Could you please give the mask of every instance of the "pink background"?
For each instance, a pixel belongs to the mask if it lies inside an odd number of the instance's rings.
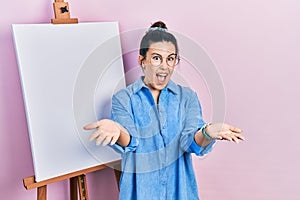
[[[244,130],[247,141],[238,145],[225,142],[219,142],[212,153],[204,159],[194,159],[195,167],[201,198],[209,200],[254,200],[299,200],[300,163],[299,159],[300,147],[299,143],[300,137],[299,129],[300,109],[298,105],[300,94],[299,80],[300,66],[300,2],[295,0],[269,0],[187,1],[183,2],[154,0],[149,2],[135,0],[129,1],[98,1],[94,0],[70,1],[71,17],[78,17],[81,22],[94,21],[119,21],[121,32],[146,27],[156,20],[160,19],[166,22],[169,28],[185,35],[204,47],[214,62],[222,77],[226,94],[226,122],[239,126]],[[33,167],[22,96],[10,24],[31,23],[48,23],[53,16],[51,1],[30,0],[32,1],[3,1],[0,22],[0,195],[0,199],[21,200],[35,200],[36,190],[26,191],[21,183],[23,178],[33,175]],[[91,199],[117,199],[115,180],[111,168],[88,175],[89,194]],[[48,185],[48,199],[64,200],[69,198],[68,185],[67,181]],[[204,116],[209,116],[211,111],[204,106],[209,104],[209,99],[203,98]],[[130,69],[129,63],[135,63],[135,58],[125,60],[126,71]]]

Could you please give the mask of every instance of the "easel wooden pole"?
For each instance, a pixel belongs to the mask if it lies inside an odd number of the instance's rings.
[[[37,192],[37,199],[40,200],[46,200],[47,196],[47,187],[45,184],[44,186],[38,187]]]
[[[70,199],[73,200],[78,200],[78,192],[79,194],[80,200],[88,200],[88,195],[87,186],[86,175],[81,175],[71,178],[70,179]]]
[[[68,179],[69,179],[70,183],[70,200],[78,200],[78,195],[79,193],[80,200],[88,200],[88,190],[87,186],[86,175],[85,174],[101,170],[108,167],[109,166],[114,168],[115,169],[119,169],[120,163],[122,161],[117,161],[97,166],[85,169],[64,175],[57,177],[38,182],[35,181],[35,176],[31,176],[23,179],[23,183],[25,188],[28,190],[32,189],[37,188],[37,200],[47,200],[47,185],[53,183]],[[120,171],[116,170],[115,171],[115,175],[117,180],[117,184],[119,185],[119,179]]]
[[[70,186],[70,199],[75,200],[77,200],[78,195],[77,190],[77,182],[78,184],[77,179],[78,181],[77,177],[74,177],[69,179],[70,183],[69,182]]]

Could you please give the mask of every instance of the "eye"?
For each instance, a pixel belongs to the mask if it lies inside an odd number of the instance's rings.
[[[162,59],[160,57],[156,55],[157,56],[153,56],[152,59],[156,61],[158,61]]]
[[[175,59],[175,57],[173,56],[171,56],[166,59],[169,61],[174,61]]]

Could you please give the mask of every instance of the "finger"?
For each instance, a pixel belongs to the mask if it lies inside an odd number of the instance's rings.
[[[223,137],[221,136],[217,136],[215,139],[223,140]]]
[[[229,134],[222,134],[221,137],[222,135],[222,139],[230,141],[232,141],[232,139]]]
[[[118,138],[117,136],[114,136],[112,139],[110,144],[113,145],[117,142]]]
[[[231,136],[232,140],[236,143],[239,143],[239,139],[233,134]]]
[[[222,137],[229,141],[232,141],[238,143],[239,142],[237,136],[236,138],[235,133],[229,130],[225,131],[222,131],[221,134]]]
[[[100,145],[104,140],[106,137],[102,134],[100,135],[99,136],[96,140],[96,145]]]
[[[85,130],[90,130],[95,129],[99,127],[99,122],[98,121],[87,125],[82,128]]]
[[[241,133],[243,131],[241,129],[236,127],[230,126],[229,129],[233,132],[237,133]]]
[[[245,137],[243,135],[239,134],[235,134],[236,137],[241,140],[245,141]]]
[[[105,146],[110,143],[112,138],[108,136],[103,140],[102,145],[103,146]]]
[[[101,132],[98,130],[96,131],[92,134],[90,135],[89,140],[91,141],[95,139],[100,136]]]

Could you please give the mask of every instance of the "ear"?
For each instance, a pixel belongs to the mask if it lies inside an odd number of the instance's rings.
[[[138,57],[138,61],[141,66],[143,67],[142,64],[144,57],[145,56],[139,55]]]

